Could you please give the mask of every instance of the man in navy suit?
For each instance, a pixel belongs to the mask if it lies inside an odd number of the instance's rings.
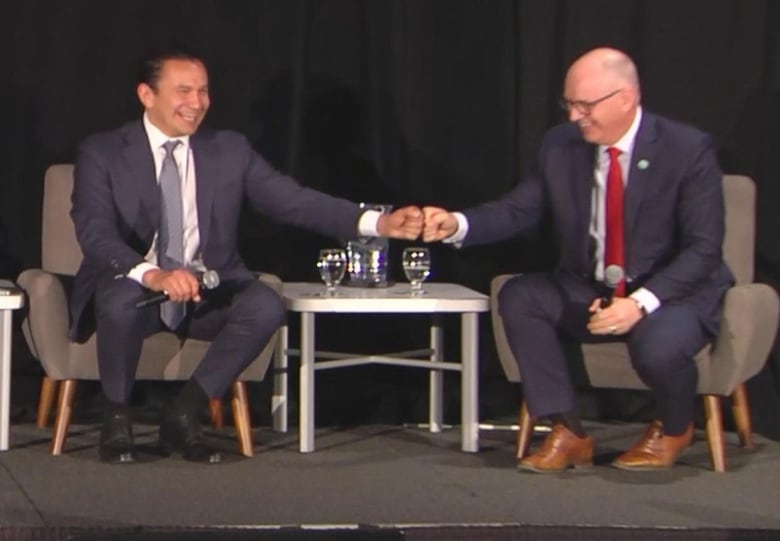
[[[658,415],[637,443],[612,463],[620,469],[668,469],[693,439],[692,420],[697,378],[693,356],[717,333],[722,299],[733,278],[722,260],[721,247],[724,231],[722,179],[711,138],[693,128],[650,113],[640,107],[640,85],[635,65],[627,55],[614,49],[601,48],[590,51],[575,61],[567,72],[562,103],[571,121],[553,128],[544,136],[535,170],[503,197],[460,213],[426,206],[423,238],[465,246],[501,240],[529,229],[545,216],[551,217],[557,243],[558,265],[551,273],[522,275],[510,280],[500,292],[498,309],[523,378],[524,392],[532,416],[550,418],[554,427],[538,451],[520,461],[519,468],[540,472],[560,471],[570,467],[593,465],[593,440],[584,432],[576,411],[575,399],[564,344],[621,339],[627,343],[633,366],[653,392]],[[612,178],[622,200],[617,217],[605,208],[613,204],[606,194]],[[605,283],[605,267],[618,263],[613,293]],[[613,298],[608,306],[599,299],[605,295]]]
[[[238,133],[200,128],[210,104],[207,71],[202,59],[179,51],[152,56],[143,63],[136,92],[144,108],[143,118],[114,130],[89,137],[80,147],[75,166],[72,216],[84,258],[77,274],[70,305],[72,340],[83,340],[96,330],[100,379],[107,402],[100,441],[100,458],[110,462],[134,462],[135,454],[128,405],[144,337],[166,328],[178,334],[213,341],[192,377],[165,414],[160,429],[160,448],[181,453],[188,460],[215,463],[221,459],[204,441],[197,418],[209,398],[220,398],[246,366],[257,356],[284,319],[285,309],[277,293],[257,280],[241,260],[237,248],[238,221],[243,202],[270,219],[307,228],[333,237],[350,238],[359,234],[414,239],[422,232],[422,212],[416,207],[404,207],[388,215],[361,210],[357,204],[308,189],[273,169]],[[159,307],[135,308],[136,302],[150,292],[165,292],[180,320],[162,319]],[[161,202],[161,180],[173,172],[179,201],[176,213]],[[169,265],[169,251],[161,249],[161,227],[174,233],[166,214],[177,217],[178,234],[164,234],[166,247],[175,243],[167,237],[177,238],[180,262]],[[214,291],[202,293],[195,270],[217,270],[221,283]]]

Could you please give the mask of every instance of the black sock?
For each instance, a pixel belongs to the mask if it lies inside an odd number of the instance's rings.
[[[564,425],[567,429],[580,438],[586,437],[586,434],[578,416],[571,412],[568,413],[556,414],[550,417],[553,423],[559,423]]]
[[[105,415],[110,416],[116,414],[120,414],[129,415],[129,406],[126,404],[113,402],[107,399],[106,400],[104,406],[104,411]]]
[[[196,414],[207,405],[209,398],[203,389],[194,379],[190,379],[185,385],[177,397],[174,403],[174,410],[180,413],[189,413]]]

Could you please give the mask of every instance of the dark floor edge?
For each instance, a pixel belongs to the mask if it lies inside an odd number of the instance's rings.
[[[702,528],[670,527],[529,525],[525,524],[492,524],[405,524],[383,525],[332,524],[257,526],[160,527],[156,526],[120,527],[99,527],[33,526],[0,527],[0,541],[299,541],[459,541],[463,540],[506,541],[529,541],[541,539],[552,541],[644,541],[666,540],[717,541],[766,541],[780,539],[780,530],[706,527]]]

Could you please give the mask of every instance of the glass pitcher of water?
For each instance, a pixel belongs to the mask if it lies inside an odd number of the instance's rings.
[[[357,239],[349,240],[346,244],[347,259],[348,285],[358,287],[388,287],[387,270],[389,241],[384,237],[362,237]],[[375,210],[386,214],[392,212],[392,205],[365,203],[361,203],[360,208]]]

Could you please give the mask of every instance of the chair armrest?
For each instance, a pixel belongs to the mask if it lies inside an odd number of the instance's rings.
[[[720,332],[712,350],[712,370],[708,387],[710,391],[729,396],[735,387],[757,374],[763,368],[774,342],[778,328],[778,315],[780,311],[780,301],[774,289],[766,284],[754,283],[735,286],[729,289],[725,297]]]
[[[281,294],[283,281],[277,276],[273,274],[269,273],[258,272],[256,275],[258,279],[266,284],[276,291],[276,292]]]
[[[70,347],[68,336],[69,320],[68,305],[65,290],[59,278],[55,275],[40,269],[30,269],[22,272],[17,279],[17,283],[26,294],[28,303],[27,313],[22,323],[22,330],[31,353],[41,362],[48,376],[57,380],[62,379],[60,367],[67,367]]]
[[[506,377],[511,382],[521,382],[521,376],[518,365],[509,346],[504,325],[498,310],[498,305],[497,301],[499,292],[506,282],[518,274],[504,274],[494,277],[491,282],[490,293],[490,298],[491,320],[497,353]]]

